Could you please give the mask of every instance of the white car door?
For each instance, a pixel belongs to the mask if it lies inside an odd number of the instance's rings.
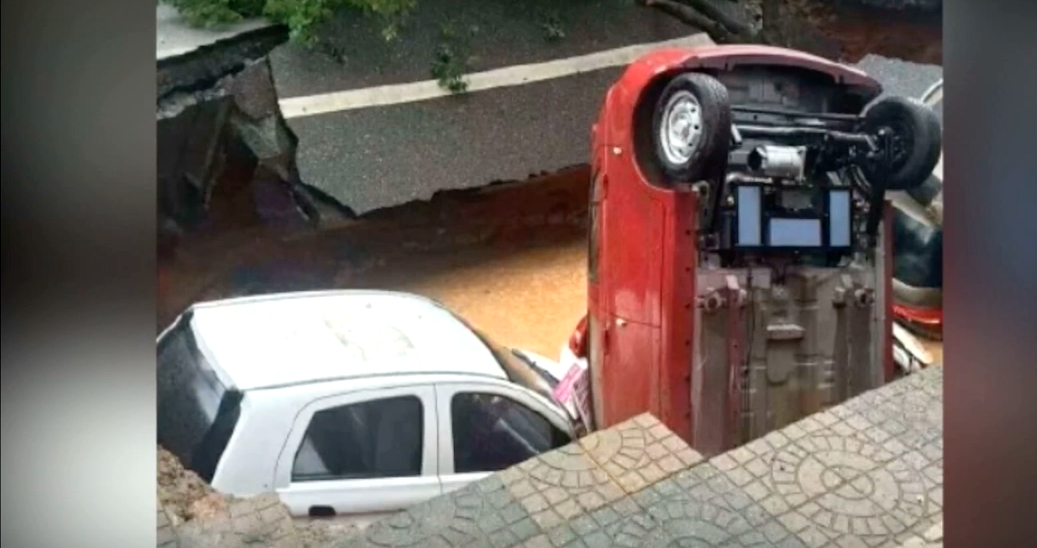
[[[443,492],[447,493],[547,451],[566,445],[572,441],[572,434],[563,410],[547,403],[532,393],[519,387],[498,383],[467,382],[437,384],[435,388],[440,427],[439,468]]]
[[[350,515],[365,517],[402,509],[440,495],[442,491],[438,475],[437,413],[434,389],[427,384],[356,392],[317,400],[306,406],[297,417],[277,463],[275,485],[282,501],[294,516],[320,515]]]

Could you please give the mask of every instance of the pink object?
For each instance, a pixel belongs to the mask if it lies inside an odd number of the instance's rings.
[[[580,374],[581,370],[578,364],[573,364],[573,365],[559,382],[553,391],[552,394],[555,400],[561,403],[568,401],[571,396],[574,384],[578,375]]]

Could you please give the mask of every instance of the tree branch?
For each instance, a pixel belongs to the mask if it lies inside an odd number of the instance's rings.
[[[721,24],[700,13],[693,8],[679,3],[673,0],[643,0],[646,7],[654,8],[687,24],[701,29],[717,42],[728,43],[742,41],[743,39],[733,33]]]
[[[780,2],[779,0],[763,0],[762,5],[763,31],[762,33],[767,42],[781,45],[785,43]]]
[[[713,2],[716,0],[676,0],[696,10],[707,17],[717,22],[735,35],[750,36],[754,33],[750,25],[733,17],[723,10],[719,8]]]

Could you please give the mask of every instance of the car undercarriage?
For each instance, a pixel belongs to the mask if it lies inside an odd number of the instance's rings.
[[[895,376],[891,264],[892,254],[890,192],[913,190],[927,179],[940,157],[942,130],[934,111],[914,99],[882,95],[881,85],[862,72],[792,50],[757,46],[718,46],[694,50],[657,52],[632,65],[608,95],[595,130],[592,201],[588,352],[597,427],[607,427],[644,410],[655,414],[700,452],[715,455],[890,381]],[[669,384],[659,397],[644,377]]]

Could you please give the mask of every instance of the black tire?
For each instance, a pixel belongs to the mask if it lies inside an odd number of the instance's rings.
[[[942,289],[943,244],[941,227],[928,216],[920,206],[903,203],[894,202],[892,230],[893,248],[893,277],[904,292],[894,287],[894,299],[899,304],[922,308],[932,308],[939,307],[941,302],[931,302],[932,296]]]
[[[651,137],[654,152],[653,157],[658,168],[669,182],[693,182],[705,179],[712,174],[715,160],[721,160],[725,167],[731,140],[731,109],[727,88],[715,78],[706,74],[691,72],[678,75],[668,82],[659,95],[652,114]],[[666,154],[660,133],[667,103],[678,94],[690,93],[698,103],[702,128],[697,147],[687,160],[679,162],[672,161]]]
[[[873,187],[879,187],[886,190],[909,190],[919,187],[928,179],[939,160],[942,149],[942,127],[938,117],[932,109],[915,99],[904,97],[887,97],[871,105],[864,114],[865,131],[874,135],[884,129],[892,131],[895,143],[894,157],[891,165],[880,164],[866,166],[865,173]]]

